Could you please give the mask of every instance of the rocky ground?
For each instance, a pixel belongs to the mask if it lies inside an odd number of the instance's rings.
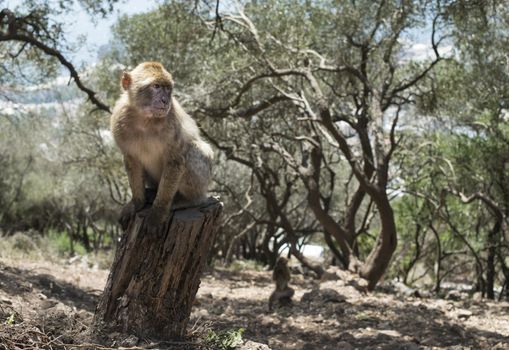
[[[236,332],[243,327],[244,349],[486,349],[509,349],[509,303],[480,300],[448,300],[401,295],[390,290],[366,294],[348,274],[338,271],[329,275],[326,281],[320,282],[301,275],[293,275],[291,284],[296,291],[293,307],[269,312],[267,301],[273,288],[270,273],[244,269],[233,271],[218,269],[207,271],[202,281],[189,327],[190,339],[184,344],[155,343],[147,339],[138,339],[134,336],[114,335],[101,339],[102,346],[97,345],[98,339],[91,336],[90,326],[95,306],[107,276],[107,270],[97,268],[83,259],[62,262],[38,261],[1,258],[0,263],[0,349],[90,349],[193,348],[212,348],[203,344],[211,330],[217,333]]]

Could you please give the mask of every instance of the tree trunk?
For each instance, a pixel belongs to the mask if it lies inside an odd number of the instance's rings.
[[[157,235],[150,235],[142,230],[143,218],[137,215],[121,238],[116,253],[106,286],[96,311],[95,319],[97,327],[112,329],[135,334],[140,337],[152,337],[160,339],[176,339],[184,336],[194,300],[199,286],[201,273],[206,263],[208,254],[218,227],[218,220],[222,210],[222,204],[216,199],[210,198],[200,206],[182,210],[172,211],[167,225],[161,228]]]
[[[496,273],[495,266],[495,261],[497,241],[497,235],[499,234],[501,227],[501,222],[497,220],[493,228],[489,232],[487,238],[487,245],[488,251],[486,272],[487,296],[488,299],[495,299],[495,294],[494,289]]]
[[[375,200],[378,209],[381,222],[381,232],[373,248],[360,272],[360,276],[368,280],[368,290],[373,290],[378,282],[385,272],[388,266],[397,245],[397,232],[392,208],[385,193],[381,193]]]

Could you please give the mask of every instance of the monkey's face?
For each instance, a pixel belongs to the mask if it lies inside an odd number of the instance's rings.
[[[145,112],[147,116],[154,118],[161,118],[166,117],[171,108],[171,99],[172,87],[169,82],[163,81],[154,81],[143,88],[139,91],[140,97],[140,105],[141,109]]]
[[[128,92],[131,101],[136,107],[142,111],[144,116],[148,118],[163,118],[167,116],[171,108],[173,81],[170,73],[168,73],[160,63],[154,62],[146,62],[141,64],[130,72],[124,72],[122,76],[121,83],[123,89]]]

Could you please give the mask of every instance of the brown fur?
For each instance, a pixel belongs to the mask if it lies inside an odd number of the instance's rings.
[[[182,200],[176,206],[185,206],[196,205],[205,198],[211,175],[212,148],[201,138],[197,124],[182,108],[172,95],[173,83],[171,74],[158,62],[144,62],[129,72],[124,72],[121,82],[124,92],[115,105],[111,121],[111,130],[114,138],[123,155],[132,193],[132,200],[123,210],[120,221],[125,227],[132,216],[146,205],[146,187],[157,191],[151,208],[145,211],[147,226],[157,226],[163,222],[176,195]]]
[[[273,309],[274,304],[279,307],[284,306],[291,306],[292,302],[291,298],[294,294],[294,290],[288,286],[291,276],[290,271],[288,267],[288,260],[283,257],[279,257],[276,262],[273,272],[272,277],[275,283],[276,287],[270,296],[269,301],[269,310]]]

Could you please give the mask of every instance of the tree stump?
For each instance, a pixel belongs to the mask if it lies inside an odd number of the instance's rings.
[[[95,321],[99,327],[113,329],[143,337],[154,337],[160,339],[176,339],[184,336],[194,300],[200,283],[201,273],[204,267],[218,227],[218,222],[223,206],[217,199],[211,198],[198,207],[172,211],[167,224],[161,228],[157,235],[150,235],[142,231],[143,218],[137,215],[130,223],[117,248],[114,261],[103,294],[96,310]]]

